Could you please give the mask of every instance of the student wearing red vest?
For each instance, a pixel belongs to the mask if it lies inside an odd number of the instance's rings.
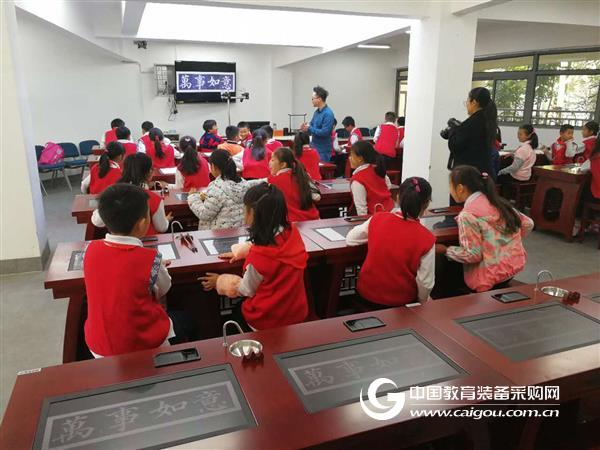
[[[418,301],[422,303],[428,299],[435,282],[435,238],[431,232],[419,223],[419,219],[429,206],[432,191],[429,183],[422,178],[412,177],[405,180],[401,187],[400,211],[377,213],[364,223],[350,230],[346,238],[347,244],[353,246],[367,243],[368,251],[365,261],[360,270],[357,287],[360,296],[368,302],[372,309],[400,306]]]
[[[266,178],[269,176],[270,172],[268,164],[271,157],[271,151],[265,148],[268,138],[267,133],[262,129],[257,129],[254,133],[251,147],[244,149],[242,160],[242,177],[246,179],[257,179]]]
[[[237,125],[238,129],[239,129],[240,145],[245,148],[251,145],[252,141],[252,133],[250,130],[250,126],[248,122],[244,121],[240,121]]]
[[[320,194],[317,188],[313,185],[302,164],[297,161],[292,152],[288,147],[281,147],[273,153],[269,163],[271,174],[267,180],[270,184],[277,186],[284,196],[286,202],[288,213],[288,220],[291,222],[319,219],[319,213],[314,202],[320,200]]]
[[[141,153],[129,156],[124,162],[123,173],[117,183],[126,183],[135,185],[144,188],[148,195],[148,202],[151,218],[151,222],[146,235],[153,235],[166,232],[169,226],[169,222],[172,218],[172,214],[165,215],[164,203],[162,198],[154,192],[149,189],[153,175],[152,162],[150,158],[145,154]],[[103,228],[105,225],[97,209],[92,213],[92,223],[97,227]]]
[[[387,112],[385,115],[386,122],[378,126],[374,136],[375,150],[386,157],[386,159],[396,158],[396,149],[398,144],[399,132],[395,124],[396,116],[394,112]]]
[[[294,142],[294,155],[299,162],[303,165],[306,171],[312,180],[321,180],[322,178],[320,171],[320,158],[318,152],[310,146],[310,136],[305,132],[300,131],[295,135]]]
[[[109,186],[115,183],[121,178],[122,172],[120,165],[124,157],[124,150],[122,145],[118,142],[112,142],[108,144],[106,151],[100,157],[99,162],[91,167],[90,172],[82,181],[81,190],[82,194],[100,194]]]
[[[574,127],[569,124],[563,124],[560,128],[559,133],[559,137],[556,142],[552,144],[550,151],[544,146],[541,148],[553,165],[560,165],[569,164],[573,162],[573,158],[578,152],[578,145],[573,141]]]
[[[342,124],[344,128],[349,134],[348,142],[346,145],[347,148],[349,148],[357,142],[364,140],[360,129],[356,128],[355,121],[352,116],[347,116],[342,120]]]
[[[152,143],[146,150],[146,154],[150,157],[154,168],[171,168],[176,166],[175,159],[175,151],[173,147],[164,143],[163,141],[164,137],[162,132],[159,128],[154,128],[149,132],[149,137]]]
[[[405,125],[405,118],[406,117],[402,116],[401,117],[397,117],[396,122],[397,127],[398,131],[398,142],[396,147],[398,148],[402,148],[404,147]]]
[[[124,157],[125,158],[130,155],[137,153],[137,144],[131,141],[131,134],[130,129],[124,126],[122,127],[118,127],[115,131],[117,139],[117,142],[121,143],[123,146],[125,154]]]
[[[365,141],[359,141],[350,148],[349,160],[351,168],[354,170],[350,184],[353,200],[357,215],[373,214],[378,211],[391,211],[394,206],[390,191],[391,183],[386,173],[384,164],[381,155],[378,155],[371,144]]]
[[[245,220],[249,227],[249,240],[252,245],[242,246],[244,250],[241,255],[232,253],[222,254],[221,258],[233,261],[245,257],[243,278],[233,275],[209,273],[200,278],[205,290],[217,289],[219,295],[226,295],[233,298],[242,296],[246,298],[234,312],[233,317],[247,330],[262,330],[304,322],[308,313],[308,306],[304,283],[304,271],[308,258],[302,238],[295,225],[288,222],[286,205],[283,194],[276,186],[262,183],[248,190],[244,197],[245,213]]]
[[[191,189],[199,189],[208,186],[210,182],[209,174],[210,172],[208,161],[197,152],[196,141],[192,136],[183,136],[179,142],[179,150],[183,152],[183,156],[177,168],[175,175],[175,184],[170,187],[187,191]]]
[[[116,184],[108,188],[99,198],[99,210],[107,225],[109,232],[104,239],[91,242],[86,250],[84,258],[84,278],[87,297],[88,311],[85,327],[85,340],[92,353],[96,358],[155,348],[164,345],[197,339],[197,328],[193,320],[182,311],[164,310],[159,301],[170,289],[171,279],[166,268],[168,264],[154,248],[145,248],[140,238],[144,236],[151,221],[148,208],[147,193],[139,187],[126,184]]]
[[[115,132],[116,128],[120,127],[125,126],[124,120],[118,118],[111,121],[111,129],[105,132],[101,140],[101,146],[106,147],[110,142],[117,141],[117,137]]]
[[[591,155],[597,140],[597,135],[600,130],[600,126],[598,122],[592,121],[588,121],[582,128],[583,146],[584,146],[582,158],[581,158],[576,162],[582,163],[589,159]]]
[[[273,152],[279,148],[282,147],[282,143],[277,140],[273,138],[273,128],[269,125],[265,125],[260,128],[265,131],[268,137],[265,147],[268,151]]]
[[[151,142],[149,136],[149,132],[154,126],[152,122],[148,121],[144,121],[141,126],[142,132],[142,137],[138,140],[137,144],[138,148],[137,152],[145,153],[147,148],[150,146]]]
[[[583,163],[582,170],[591,170],[592,179],[588,190],[584,194],[584,199],[587,201],[591,201],[596,203],[600,203],[600,139],[596,139],[594,147],[588,160]]]

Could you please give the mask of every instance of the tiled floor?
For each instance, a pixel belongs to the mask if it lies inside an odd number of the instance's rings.
[[[39,272],[15,275],[7,275],[0,278],[1,287],[0,318],[0,413],[4,412],[18,371],[61,363],[62,341],[67,302],[53,299],[50,291],[43,290],[44,273]],[[549,269],[559,278],[589,273],[600,270],[600,253],[596,248],[598,239],[590,236],[584,244],[566,242],[556,235],[540,232],[534,232],[525,240],[529,258],[525,270],[516,277],[520,281],[534,283],[538,270]],[[84,226],[76,224],[70,213],[72,198],[78,191],[79,180],[72,176],[73,192],[67,190],[63,181],[58,179],[54,187],[47,183],[48,195],[45,199],[45,207],[48,235],[52,251],[58,242],[81,240],[84,235]]]

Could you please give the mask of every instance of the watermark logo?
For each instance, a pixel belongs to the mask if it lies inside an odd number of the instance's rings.
[[[389,384],[397,388],[397,386],[395,382],[387,378],[376,378],[369,386],[367,393],[369,403],[380,412],[372,410],[363,399],[363,392],[361,387],[360,396],[360,404],[365,414],[374,419],[382,421],[391,419],[397,416],[403,409],[405,402],[405,395],[403,392],[399,393],[387,393],[387,400],[392,406],[387,406],[382,404],[377,397],[377,391],[381,386]]]

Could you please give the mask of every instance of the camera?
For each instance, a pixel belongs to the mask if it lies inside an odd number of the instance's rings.
[[[455,118],[450,118],[447,122],[447,127],[440,131],[440,135],[443,139],[448,140],[450,136],[453,132],[455,128],[459,127],[459,126],[463,123]]]

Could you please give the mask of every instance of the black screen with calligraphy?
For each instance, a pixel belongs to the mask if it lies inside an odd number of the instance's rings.
[[[513,361],[521,361],[556,353],[600,342],[600,322],[564,305],[556,303],[551,303],[529,307],[459,319],[458,322],[471,333],[484,340],[499,352]]]
[[[398,388],[392,391],[408,390],[411,386],[433,384],[463,376],[466,372],[442,354],[433,346],[412,330],[400,330],[398,331],[280,354],[275,356],[277,363],[303,403],[306,410],[311,413],[338,406],[359,401],[361,389],[365,398],[370,383],[377,378],[385,377],[395,382]],[[392,390],[380,390],[377,396],[382,396]]]
[[[182,372],[78,393],[66,396],[46,399],[40,417],[34,445],[35,449],[80,448],[90,449],[157,448],[184,443],[255,426],[256,423],[230,366],[221,365],[198,370]]]

